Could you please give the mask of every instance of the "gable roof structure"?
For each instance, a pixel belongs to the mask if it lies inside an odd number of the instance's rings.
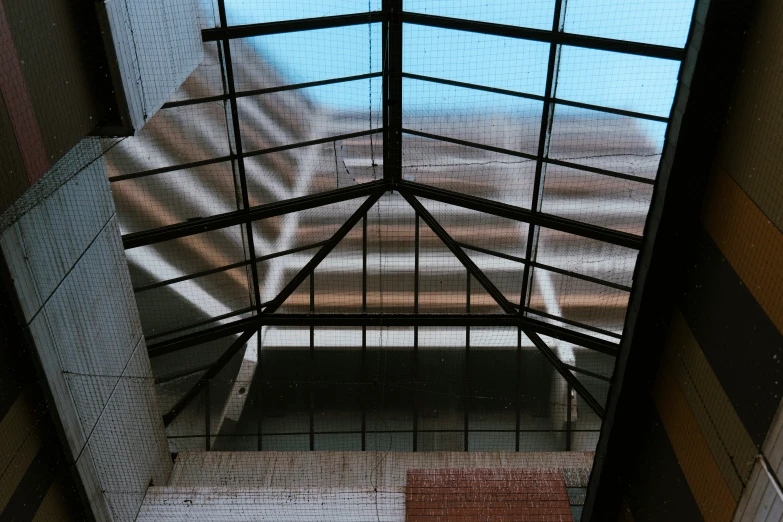
[[[472,3],[433,8],[416,1],[385,0],[365,11],[328,14],[335,6],[317,3],[307,18],[271,2],[273,8],[220,0],[214,17],[202,14],[205,61],[139,135],[124,140],[105,155],[143,325],[172,444],[186,449],[190,439],[218,447],[231,437],[263,437],[303,436],[316,448],[317,414],[321,392],[328,412],[352,409],[329,394],[348,394],[361,421],[336,433],[360,434],[362,450],[369,432],[410,432],[412,450],[423,447],[421,433],[456,432],[460,449],[479,449],[479,433],[496,433],[506,449],[549,448],[572,449],[572,437],[584,432],[583,450],[595,446],[624,326],[639,251],[664,149],[690,18],[673,27],[651,17],[638,20],[637,34],[579,2],[539,2],[526,10],[509,5],[504,14]],[[331,383],[317,366],[343,365],[347,359],[318,360],[321,346],[324,352],[353,351],[356,374]],[[302,429],[265,430],[287,411],[310,417]],[[404,350],[406,359],[370,362],[368,352]],[[438,394],[457,400],[452,419],[438,413]],[[389,410],[382,427],[368,428],[368,410]],[[217,412],[194,405],[206,392],[222,405]],[[307,400],[282,392],[286,382],[306,387]],[[540,431],[555,435],[547,444],[531,442]]]

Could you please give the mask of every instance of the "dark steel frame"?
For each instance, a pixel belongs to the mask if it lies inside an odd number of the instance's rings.
[[[546,165],[552,164],[651,185],[655,180],[549,158],[548,147],[556,104],[665,123],[669,118],[560,99],[556,95],[560,53],[563,45],[682,61],[684,49],[565,33],[562,0],[556,0],[552,30],[543,30],[404,12],[402,0],[382,0],[382,11],[260,24],[228,26],[224,1],[218,0],[221,27],[202,30],[203,42],[217,41],[224,59],[225,92],[221,95],[166,103],[164,109],[211,102],[229,102],[234,153],[225,156],[111,177],[113,183],[224,162],[236,165],[242,206],[236,211],[123,235],[126,250],[241,225],[247,245],[247,259],[236,263],[134,288],[139,293],[237,268],[249,267],[254,306],[199,323],[200,331],[176,335],[193,327],[180,328],[154,336],[160,341],[148,345],[150,358],[218,339],[238,335],[216,363],[166,379],[206,370],[204,376],[163,418],[167,426],[203,390],[208,404],[209,382],[264,325],[310,327],[310,372],[314,364],[314,328],[325,326],[362,327],[361,381],[367,381],[366,336],[367,327],[412,326],[414,330],[413,363],[414,378],[418,378],[418,327],[423,326],[464,326],[466,330],[466,356],[470,355],[470,328],[483,326],[517,327],[517,381],[521,379],[522,333],[526,335],[568,384],[567,449],[571,443],[571,416],[571,389],[603,419],[604,409],[577,378],[576,373],[609,382],[610,378],[562,362],[541,335],[616,356],[618,334],[535,310],[528,306],[535,269],[545,270],[630,293],[631,287],[536,262],[537,238],[542,227],[639,251],[643,237],[541,212]],[[360,75],[239,92],[235,89],[231,51],[232,39],[354,25],[379,24],[382,28],[382,70]],[[383,127],[260,150],[243,151],[237,102],[238,98],[378,77],[383,81]],[[402,72],[403,23],[421,25],[550,43],[550,51],[544,97],[542,96]],[[437,83],[541,101],[542,115],[538,149],[534,155],[403,128],[402,78]],[[249,205],[244,158],[368,135],[382,133],[384,138],[384,179],[253,207]],[[530,210],[402,179],[402,134],[411,135],[514,156],[536,162],[533,199]],[[414,314],[367,314],[367,213],[387,191],[398,191],[415,211]],[[255,221],[355,199],[362,200],[357,209],[329,240],[257,257],[251,227]],[[419,279],[420,221],[424,222],[466,268],[466,314],[419,314]],[[316,314],[314,270],[358,222],[362,220],[362,314]],[[518,257],[455,241],[418,199],[422,198],[528,224],[525,257]],[[261,303],[257,264],[273,258],[317,248],[317,252],[272,301]],[[509,300],[472,260],[466,249],[524,264],[519,305]],[[308,314],[277,313],[281,305],[307,278],[310,286],[310,309]],[[472,314],[470,302],[473,278],[503,310],[502,314]],[[414,393],[413,408],[413,448],[417,450],[418,403]],[[310,392],[310,448],[314,450],[314,397]],[[516,397],[516,450],[520,447],[520,400]],[[366,403],[362,401],[362,449],[366,449]],[[468,451],[469,407],[465,405],[464,448]],[[209,327],[210,323],[248,313],[252,316]],[[465,386],[470,387],[470,365],[466,363]],[[261,406],[259,402],[259,450],[261,446]],[[207,426],[206,445],[209,450],[211,436]],[[204,412],[209,420],[209,404]]]

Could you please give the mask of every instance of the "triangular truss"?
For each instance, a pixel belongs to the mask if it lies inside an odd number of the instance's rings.
[[[609,332],[529,309],[534,270],[538,268],[608,286],[608,282],[536,262],[539,232],[548,229],[637,251],[643,244],[640,236],[542,212],[546,164],[629,180],[651,182],[633,175],[551,158],[549,152],[555,104],[666,123],[667,118],[557,99],[556,89],[561,47],[565,45],[651,57],[680,60],[685,56],[682,49],[565,33],[562,1],[556,1],[551,31],[480,22],[405,12],[401,0],[382,0],[382,11],[278,22],[233,26],[226,24],[225,6],[220,0],[221,26],[202,31],[203,42],[218,42],[225,61],[225,93],[209,101],[223,100],[230,111],[234,152],[228,156],[115,177],[113,182],[227,161],[236,166],[239,210],[126,235],[123,239],[126,248],[133,248],[231,227],[242,227],[249,258],[234,265],[248,267],[253,297],[250,317],[235,319],[238,314],[213,319],[223,323],[184,335],[169,336],[148,346],[151,358],[221,338],[234,337],[233,343],[199,381],[164,417],[168,425],[262,326],[344,326],[367,327],[390,326],[453,326],[516,327],[526,335],[557,371],[599,417],[603,417],[603,408],[573,372],[596,377],[561,360],[543,336],[614,356],[618,355],[617,332]],[[237,93],[231,55],[231,41],[241,38],[370,23],[383,24],[384,69],[379,73],[285,86],[289,90],[382,76],[383,127],[252,151],[243,149],[237,98],[284,90],[279,87]],[[283,313],[281,307],[309,277],[312,304],[314,270],[363,219],[366,252],[366,214],[386,192],[398,192],[413,209],[416,216],[416,266],[413,313],[368,313],[364,304],[361,313],[317,314],[311,304],[310,313]],[[402,66],[403,23],[416,24],[548,43],[549,55],[544,96],[527,94],[405,73]],[[403,78],[539,100],[542,108],[537,150],[523,152],[402,127]],[[383,133],[383,178],[258,206],[250,206],[244,163],[246,158]],[[529,209],[465,193],[415,182],[403,176],[403,138],[404,134],[536,162]],[[354,212],[330,238],[306,247],[314,251],[309,261],[293,276],[271,300],[261,300],[253,222],[337,203],[359,201]],[[468,285],[473,280],[496,304],[501,313],[419,313],[418,255],[419,219],[427,226],[466,269]],[[456,241],[420,200],[425,199],[517,222],[526,227],[524,256],[515,256]],[[503,292],[472,258],[477,252],[520,264],[523,275],[517,299]],[[150,285],[156,287],[226,269],[220,268]],[[208,101],[199,99],[166,104],[171,107]],[[273,255],[284,255],[298,251],[293,249]]]

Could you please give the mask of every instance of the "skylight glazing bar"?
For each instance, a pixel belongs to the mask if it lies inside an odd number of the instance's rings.
[[[384,20],[384,13],[379,11],[370,11],[372,12],[282,21],[265,23],[227,26],[227,24],[221,27],[202,29],[202,41],[205,42],[236,39],[275,34],[313,30],[381,22]]]
[[[403,33],[401,16],[403,5],[402,0],[383,0],[382,7],[385,16],[383,70],[384,122],[385,133],[384,140],[384,178],[395,181],[401,179],[402,165],[402,71],[403,49]]]
[[[572,330],[531,318],[506,313],[502,314],[343,314],[294,314],[274,313],[250,317],[153,344],[148,345],[150,357],[166,354],[242,332],[249,327],[274,326],[308,326],[312,324],[316,326],[347,327],[413,327],[463,327],[467,325],[478,327],[522,327],[527,331],[535,332],[612,356],[617,356],[617,344]]]
[[[122,175],[114,176],[109,178],[110,183],[156,175],[181,170],[185,170],[227,161],[290,150],[315,145],[365,136],[383,132],[383,129],[371,129],[369,130],[360,131],[327,137],[313,140],[246,152],[242,154],[232,154],[214,158],[164,167]]]
[[[247,212],[239,211],[231,212],[152,229],[123,236],[123,245],[125,249],[130,249],[210,231],[260,220],[340,202],[367,196],[387,187],[387,183],[381,180],[366,183],[275,202],[250,208]]]
[[[439,78],[408,73],[402,73],[403,78],[413,79],[427,82],[454,86],[493,93],[539,101],[544,101],[547,97],[521,92],[495,88],[469,83],[455,81]],[[665,117],[595,105],[555,98],[551,98],[551,101],[557,104],[587,109],[612,114],[667,123],[669,118]]]
[[[244,161],[242,155],[242,144],[239,120],[239,114],[235,92],[235,84],[230,45],[228,38],[222,40],[222,47],[225,58],[225,69],[231,113],[237,167],[239,176],[242,204],[241,212],[245,214],[250,211],[250,207]],[[251,224],[248,220],[245,224],[245,232],[247,244],[247,253],[250,263],[253,296],[257,312],[260,312],[261,301],[260,294],[260,288],[255,258],[255,248],[253,232]],[[228,24],[224,0],[218,0],[218,7],[221,26],[225,28]]]
[[[209,383],[230,361],[257,331],[251,327],[245,331],[238,337],[204,375],[163,417],[164,426],[169,426]]]
[[[412,135],[474,148],[527,159],[537,161],[538,157],[535,155],[503,148],[491,146],[445,136],[413,130],[414,129],[403,128],[402,133]],[[651,179],[578,164],[556,159],[544,158],[544,163],[554,164],[616,178],[652,185],[655,181]]]
[[[236,98],[248,97],[306,88],[354,81],[374,78],[382,76],[381,72],[371,73],[335,78],[324,80],[292,84],[282,85],[282,86],[236,92]],[[169,102],[163,105],[161,109],[169,109],[178,107],[218,101],[224,101],[229,99],[228,95],[219,95]]]
[[[618,40],[567,33],[560,31],[551,31],[461,19],[407,12],[403,12],[402,21],[406,23],[492,35],[530,40],[608,51],[673,60],[683,60],[686,51],[680,48]]]
[[[448,190],[408,181],[399,181],[396,186],[401,190],[405,190],[413,195],[505,218],[537,225],[556,230],[634,249],[638,249],[641,243],[641,237],[632,234],[588,224],[573,220],[539,212],[535,214],[529,210],[502,203]]]
[[[179,277],[166,280],[134,288],[134,292],[138,293],[201,277],[218,273],[245,266],[249,264],[250,260],[245,260],[236,263]],[[306,245],[262,256],[256,257],[256,262],[258,263],[279,257],[319,247],[324,245],[327,241],[323,241]]]
[[[531,208],[531,215],[534,217],[540,214],[544,192],[544,181],[546,169],[543,159],[548,156],[555,105],[552,101],[556,94],[557,76],[559,72],[560,53],[560,47],[554,40],[550,45],[548,65],[539,139]],[[524,265],[523,278],[520,296],[520,315],[524,314],[524,309],[529,301],[532,286],[533,272],[530,261],[535,261],[534,249],[537,245],[539,231],[532,219],[528,228],[526,248],[524,258],[529,262]],[[556,0],[555,4],[553,21],[552,32],[562,32],[565,24],[565,12],[563,8],[563,0]]]
[[[587,281],[624,291],[631,292],[631,287],[596,278],[567,270],[536,262],[532,262],[532,266],[536,268],[541,268],[552,272]],[[456,242],[460,247],[504,259],[524,264],[528,263],[524,258],[507,254],[476,246],[460,242]]]

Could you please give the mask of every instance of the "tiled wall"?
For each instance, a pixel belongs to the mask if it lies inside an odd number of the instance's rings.
[[[670,504],[669,516],[679,520],[732,521],[783,521],[783,503],[757,459],[760,452],[769,460],[773,472],[783,476],[783,418],[779,411],[783,390],[783,117],[783,3],[761,0],[751,28],[729,112],[701,208],[700,217],[688,249],[682,253],[683,285],[676,289],[676,306],[668,324],[668,335],[651,394],[655,408],[649,412],[650,423],[660,423],[664,434],[643,439],[648,446],[658,444],[675,456],[677,470],[651,464],[636,463],[637,469],[658,477],[645,482],[632,478],[625,504],[620,508],[620,520],[653,520],[665,500]],[[679,477],[687,484],[676,503],[671,500]]]

